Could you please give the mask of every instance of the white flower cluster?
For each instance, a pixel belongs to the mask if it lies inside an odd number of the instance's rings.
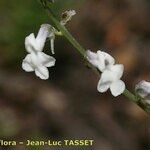
[[[28,53],[24,60],[23,59],[22,67],[26,72],[30,72],[35,71],[35,74],[42,79],[46,80],[47,79],[49,78],[49,72],[47,68],[47,67],[51,67],[55,65],[55,61],[56,61],[54,57],[48,55],[43,52],[42,52],[47,38],[50,38],[52,50],[53,50],[54,45],[53,44],[55,33],[52,26],[48,24],[43,24],[39,30],[39,31],[36,38],[35,39],[35,35],[32,33],[28,36],[25,38],[25,47]]]
[[[37,76],[42,79],[45,80],[49,78],[49,72],[47,68],[55,65],[56,60],[55,58],[44,53],[43,50],[47,39],[51,40],[50,41],[51,53],[55,55],[54,48],[55,35],[61,36],[62,32],[57,30],[52,26],[48,24],[42,24],[40,28],[36,37],[35,37],[34,33],[32,33],[25,38],[25,48],[28,54],[27,55],[23,60],[22,65],[23,70],[27,72],[31,72],[35,71],[36,76]],[[103,93],[110,89],[111,93],[114,97],[121,95],[125,90],[125,84],[121,79],[122,76],[124,71],[124,66],[121,64],[115,64],[115,60],[112,56],[105,52],[99,50],[95,53],[87,49],[86,54],[86,58],[92,65],[98,69],[101,73],[100,79],[97,85],[97,90],[101,93]],[[145,102],[146,103],[150,105],[150,82],[142,81],[136,85],[135,90],[136,94],[140,96]],[[74,15],[76,15],[76,11],[74,10],[70,10],[63,12],[60,21],[60,25],[64,26],[71,20]],[[49,0],[49,2],[54,3],[54,0]],[[46,5],[46,0],[43,0],[43,4],[45,3]],[[72,39],[75,43],[74,39]]]
[[[40,77],[41,79],[45,80],[49,78],[49,72],[47,68],[47,67],[51,67],[55,65],[55,58],[44,53],[43,51],[47,38],[50,39],[51,49],[52,54],[54,54],[54,44],[55,36],[58,35],[62,35],[62,33],[58,31],[52,26],[48,24],[42,24],[36,37],[35,37],[34,33],[32,33],[28,36],[25,39],[25,46],[26,50],[28,53],[24,60],[23,59],[22,68],[27,72],[31,72],[35,71],[36,76]],[[71,10],[66,12],[67,18],[64,18],[60,23],[63,21],[66,23],[64,25],[70,20],[71,20],[72,16],[75,15],[75,11],[73,10]]]
[[[98,50],[97,53],[91,52],[89,49],[87,52],[87,58],[90,63],[97,68],[98,68],[98,70],[102,72],[100,79],[97,86],[97,90],[102,93],[107,91],[110,87],[110,90],[113,96],[115,96],[115,97],[123,93],[125,89],[125,83],[121,80],[119,79],[122,77],[124,69],[124,66],[121,64],[115,64],[115,59],[110,55],[105,52]]]
[[[42,24],[40,28],[38,33],[36,37],[35,37],[34,33],[32,33],[28,36],[25,39],[25,46],[26,50],[28,53],[24,60],[23,59],[22,67],[25,71],[30,72],[36,71],[35,72],[36,76],[40,77],[41,79],[45,80],[49,78],[49,72],[47,68],[47,67],[51,67],[55,65],[55,58],[44,53],[43,51],[47,38],[50,39],[51,49],[52,54],[54,54],[54,44],[55,36],[57,35],[61,35],[62,33],[58,31],[52,26],[48,24]],[[100,50],[95,53],[88,50],[87,53],[87,58],[90,63],[94,66],[96,67],[102,72],[101,77],[99,81],[97,86],[97,90],[102,93],[106,91],[110,88],[112,95],[117,96],[123,93],[125,89],[125,85],[123,81],[119,79],[123,76],[124,66],[121,64],[115,64],[115,60],[113,57],[106,53]],[[62,18],[60,22],[61,25],[66,25],[67,22],[71,20],[72,16],[73,16],[77,13],[73,10],[68,10],[70,11],[67,11],[62,14]]]

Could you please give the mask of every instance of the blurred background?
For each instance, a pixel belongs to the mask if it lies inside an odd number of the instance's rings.
[[[42,23],[51,23],[47,15],[38,1],[34,0],[28,0],[24,1],[16,0],[0,0],[0,82],[0,139],[20,140],[25,141],[29,139],[35,140],[40,139],[92,139],[96,141],[93,147],[66,147],[61,149],[84,150],[82,149],[97,150],[150,150],[150,119],[148,115],[136,105],[123,96],[115,98],[108,92],[102,94],[98,93],[96,89],[99,78],[89,69],[84,66],[85,62],[70,44],[63,38],[57,37],[55,47],[55,56],[57,60],[55,67],[49,69],[50,73],[50,77],[48,81],[43,81],[38,78],[32,73],[27,73],[22,70],[21,65],[22,61],[26,54],[24,46],[24,38],[32,32],[36,33]],[[136,83],[143,79],[150,80],[150,10],[150,0],[56,0],[54,8],[57,14],[64,10],[75,9],[78,13],[67,26],[69,30],[82,45],[86,49],[90,49],[93,51],[102,50],[106,51],[116,58],[116,62],[124,64],[125,68],[123,79],[130,90],[134,92],[134,87]],[[18,146],[4,148],[9,150],[27,150],[29,149],[52,150],[55,148],[49,147],[28,147]],[[48,41],[44,51],[50,54],[49,45]],[[4,149],[2,146],[0,149]]]

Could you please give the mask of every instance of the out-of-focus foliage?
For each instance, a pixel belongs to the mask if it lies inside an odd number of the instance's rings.
[[[40,24],[46,21],[46,16],[42,10],[40,5],[38,4],[36,0],[28,0],[24,1],[16,0],[11,0],[7,1],[4,0],[0,1],[0,12],[1,16],[0,23],[1,24],[0,31],[0,39],[1,49],[0,54],[2,58],[1,58],[4,62],[5,64],[8,60],[11,64],[16,62],[16,60],[18,64],[20,58],[22,57],[25,51],[24,50],[24,40],[25,36],[29,34],[32,30],[32,32],[36,32],[38,29]]]

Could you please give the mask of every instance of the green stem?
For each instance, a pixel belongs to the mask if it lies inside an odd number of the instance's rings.
[[[136,103],[138,102],[138,100],[134,94],[129,91],[130,90],[125,89],[124,93],[122,94],[127,97]]]
[[[126,88],[123,94],[125,96],[130,100],[135,103],[140,107],[146,112],[149,114],[150,114],[150,105],[146,104],[143,99],[138,96],[135,95],[128,90]]]
[[[65,26],[61,25],[59,21],[56,19],[55,15],[52,11],[48,5],[47,6],[45,2],[44,4],[44,8],[48,11],[48,14],[51,20],[57,28],[66,38],[76,49],[82,56],[85,59],[92,70],[99,75],[100,75],[99,71],[93,66],[89,63],[88,62],[86,56],[86,51],[76,40],[70,33],[66,28]],[[149,114],[150,114],[150,107],[145,104],[142,99],[136,96],[128,90],[126,88],[123,94],[126,97],[130,100],[135,103],[139,106],[146,112]],[[43,3],[42,4],[43,6]]]

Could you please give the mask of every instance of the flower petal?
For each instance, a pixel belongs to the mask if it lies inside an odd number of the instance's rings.
[[[103,72],[104,70],[104,68],[105,70],[107,66],[108,67],[110,65],[114,65],[115,61],[115,60],[112,56],[105,52],[98,50],[97,52],[99,63],[98,69]]]
[[[101,93],[106,92],[109,88],[111,83],[109,82],[104,82],[102,81],[104,80],[100,79],[97,86],[97,90]]]
[[[25,72],[30,72],[34,71],[34,67],[32,66],[31,59],[31,55],[29,53],[25,58],[22,63],[22,66],[23,70],[27,71]]]
[[[97,59],[98,58],[96,53],[93,52],[89,50],[86,51],[86,52],[88,59]]]
[[[102,73],[106,67],[105,64],[105,57],[101,51],[97,51],[98,63],[98,68]]]
[[[87,50],[86,53],[88,61],[93,65],[93,66],[98,67],[98,63],[100,62],[98,62],[98,58],[97,54],[89,50]]]
[[[35,37],[33,33],[30,34],[30,35],[25,38],[25,47],[28,53],[34,52],[35,50],[36,41]]]
[[[114,81],[120,79],[122,77],[124,69],[124,66],[121,64],[117,64],[115,65],[109,66],[109,70],[111,71],[113,75],[113,79]]]
[[[114,65],[115,64],[115,60],[112,56],[105,52],[101,51],[101,52],[105,58],[105,63],[106,67],[108,65]]]
[[[49,72],[47,68],[43,66],[41,66],[37,68],[36,67],[35,72],[36,76],[40,77],[41,79],[45,80],[49,78]]]
[[[114,75],[112,71],[107,69],[101,74],[101,80],[104,82],[114,82]]]
[[[38,55],[39,60],[40,59],[42,65],[47,67],[51,67],[55,65],[56,58],[55,60],[55,58],[44,53],[43,52],[39,52]]]
[[[42,65],[41,61],[43,61],[39,58],[38,53],[42,53],[41,52],[35,53],[34,52],[30,54],[31,60],[31,62],[34,67],[34,68],[38,68],[37,67]]]
[[[116,96],[114,97],[118,96],[124,92],[125,88],[125,83],[121,80],[117,80],[119,81],[113,82],[110,86],[110,90],[113,96]]]
[[[51,27],[51,25],[47,24],[42,24],[40,29],[39,30],[39,31],[36,38],[36,50],[38,51],[42,51],[44,47],[46,40],[46,39],[49,35],[49,30]]]

